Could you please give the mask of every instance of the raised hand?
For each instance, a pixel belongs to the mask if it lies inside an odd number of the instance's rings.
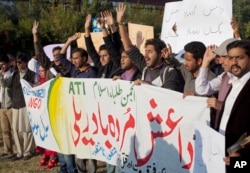
[[[217,49],[217,46],[215,45],[211,45],[209,46],[208,46],[205,52],[204,57],[205,58],[209,59],[211,62],[214,58],[215,60],[216,54],[214,52],[215,49]]]
[[[162,50],[162,57],[166,60],[167,60],[171,57],[172,53],[172,48],[170,44],[167,44],[167,47]]]
[[[98,21],[98,23],[102,29],[105,29],[105,21],[103,15],[102,17],[102,12],[101,14],[101,18],[98,18],[97,23]]]
[[[81,33],[79,32],[76,33],[68,38],[68,42],[72,42],[80,38],[81,37]]]
[[[86,16],[85,25],[85,30],[88,29],[90,29],[91,24],[91,20],[92,16],[93,15],[89,14]]]
[[[142,37],[142,32],[140,31],[138,31],[136,35],[136,45],[139,50],[144,40],[143,35]]]
[[[32,31],[33,35],[34,35],[38,34],[39,22],[35,20],[33,23]]]
[[[104,19],[106,25],[107,24],[109,26],[115,25],[114,24],[114,19],[112,15],[112,12],[108,11],[105,11],[101,13],[101,15]]]
[[[122,23],[123,21],[124,14],[126,9],[126,5],[122,3],[123,4],[119,4],[116,8],[117,16],[117,21],[118,23]]]
[[[231,25],[233,30],[234,38],[240,38],[239,29],[239,24],[236,19],[237,18],[233,18],[231,21]]]

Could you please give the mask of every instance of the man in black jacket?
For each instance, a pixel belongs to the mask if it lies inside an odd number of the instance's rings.
[[[13,98],[12,97],[12,101],[13,121],[12,119],[13,131],[14,140],[16,147],[17,151],[17,155],[10,160],[14,161],[18,160],[22,158],[24,159],[22,160],[29,160],[32,156],[33,151],[34,153],[35,145],[33,135],[32,133],[28,115],[24,97],[22,87],[20,81],[20,79],[24,79],[32,85],[36,82],[35,81],[36,74],[28,69],[27,64],[30,58],[25,54],[20,54],[17,58],[17,63],[18,71],[17,71],[13,74],[12,85],[11,89]]]

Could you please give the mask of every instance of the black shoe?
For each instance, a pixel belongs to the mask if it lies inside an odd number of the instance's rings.
[[[26,155],[28,156],[24,156],[23,159],[24,160],[28,160],[32,158],[32,155]]]
[[[22,157],[12,156],[14,157],[10,158],[10,161],[14,162],[15,161],[22,159]]]
[[[10,154],[5,153],[2,153],[1,152],[0,157],[4,157]]]
[[[8,156],[7,159],[11,159],[17,156],[15,155],[17,154],[12,154]]]

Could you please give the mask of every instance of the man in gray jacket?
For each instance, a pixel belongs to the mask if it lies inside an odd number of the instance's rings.
[[[1,156],[7,156],[7,155],[11,156],[13,153],[13,148],[12,131],[11,133],[12,125],[12,109],[11,91],[10,86],[12,81],[13,71],[9,66],[9,59],[7,55],[1,55],[0,58],[0,88],[1,105],[0,114],[1,124],[1,128],[3,135],[3,139],[4,149],[2,154],[1,152]]]

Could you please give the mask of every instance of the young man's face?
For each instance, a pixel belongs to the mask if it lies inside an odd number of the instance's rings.
[[[17,66],[19,71],[22,71],[27,69],[27,62],[22,61],[18,60],[15,62],[17,62]]]
[[[99,53],[101,65],[104,66],[109,63],[110,59],[110,58],[109,54],[107,50],[101,50]]]
[[[60,50],[54,50],[53,53],[53,60],[55,64],[55,65],[59,65],[60,63],[59,58]]]
[[[46,73],[45,69],[41,66],[39,66],[39,76],[43,78],[46,77]]]
[[[224,70],[226,72],[230,71],[229,63],[228,60],[227,56],[220,56],[219,59],[219,64],[221,64],[221,66]]]
[[[237,77],[240,78],[250,70],[250,57],[247,55],[246,54],[244,49],[237,47],[235,48],[233,48],[228,51],[228,59],[230,67],[230,72]]]
[[[75,66],[76,68],[80,68],[86,64],[84,60],[85,60],[86,57],[81,57],[81,56],[80,52],[74,52],[72,55],[72,62]]]
[[[132,61],[131,60],[125,52],[122,52],[121,55],[121,69],[126,70],[127,70],[132,68]]]
[[[145,51],[145,55],[144,57],[146,64],[147,67],[152,68],[156,67],[159,63],[160,65],[161,60],[160,62],[161,58],[161,55],[158,54],[155,49],[154,45],[147,45]]]
[[[3,73],[4,72],[8,71],[9,67],[9,63],[4,62],[0,62],[0,69]]]
[[[196,72],[199,68],[201,64],[202,60],[201,58],[197,60],[194,58],[192,53],[186,51],[184,54],[184,64],[187,70],[192,73]]]

